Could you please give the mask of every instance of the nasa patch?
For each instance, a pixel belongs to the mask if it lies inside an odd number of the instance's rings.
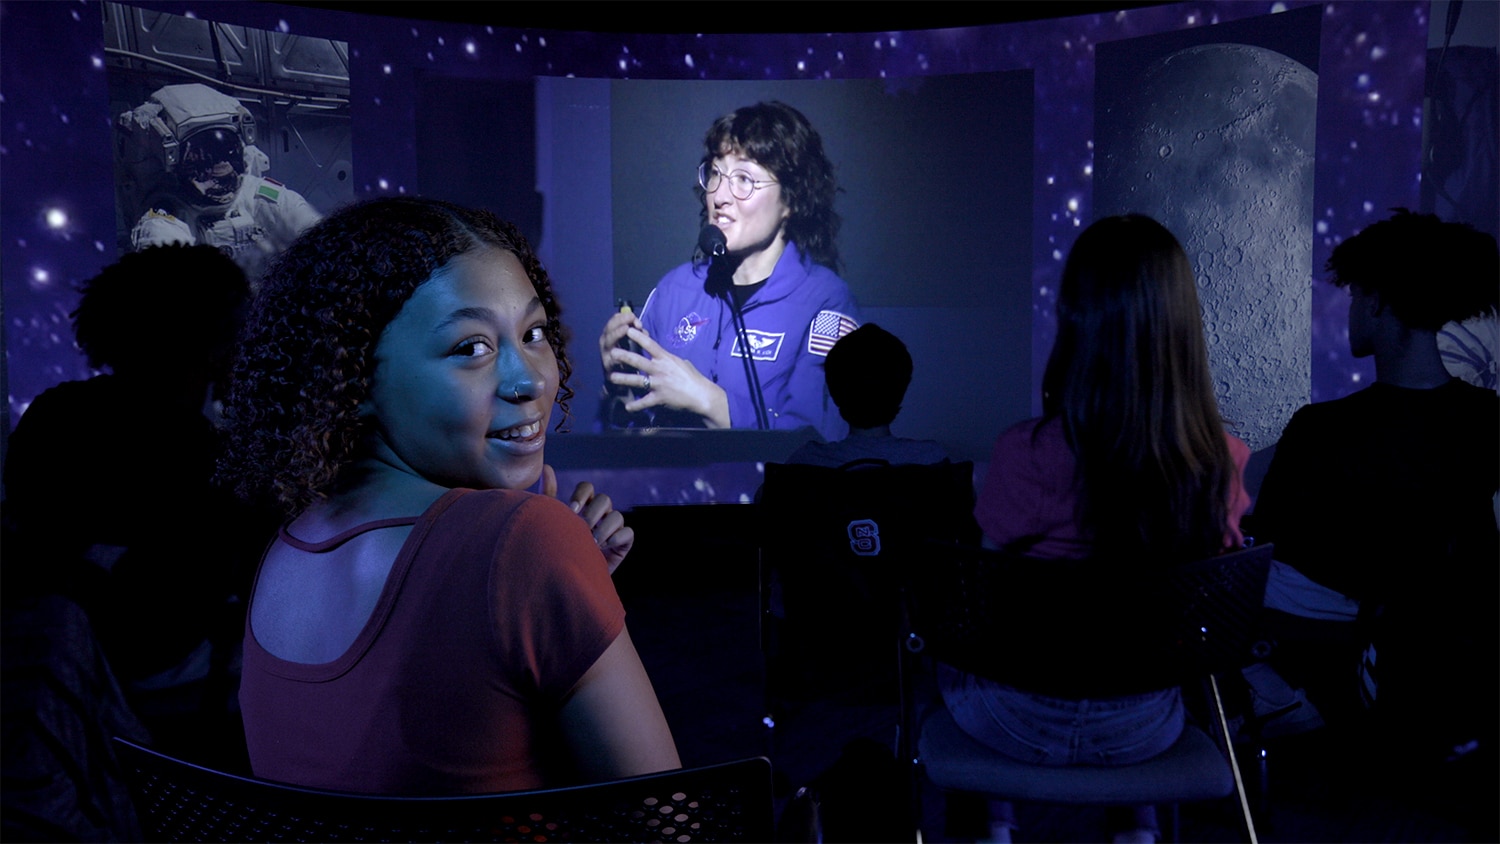
[[[690,343],[695,339],[700,327],[707,324],[708,320],[702,317],[696,312],[690,312],[689,314],[681,318],[675,329],[675,335],[678,345]]]
[[[750,350],[749,358],[759,361],[776,361],[785,337],[785,332],[776,333],[747,329],[745,333],[745,338],[748,342]],[[732,357],[743,358],[747,357],[740,337],[736,335],[732,349]]]

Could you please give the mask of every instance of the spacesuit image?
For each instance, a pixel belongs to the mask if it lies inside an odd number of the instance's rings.
[[[241,102],[200,83],[166,85],[153,93],[147,103],[120,115],[119,123],[135,147],[134,163],[149,171],[151,188],[145,198],[146,210],[133,227],[130,238],[132,249],[174,243],[214,245],[226,253],[254,280],[261,275],[272,258],[323,216],[300,195],[280,182],[262,175],[269,165],[269,159],[255,144],[255,121]]]
[[[836,180],[820,136],[799,110],[776,100],[742,107],[715,120],[705,136],[697,172],[700,227],[696,257],[663,275],[639,316],[624,307],[607,322],[600,335],[599,347],[607,385],[601,412],[611,427],[755,428],[762,430],[816,429],[827,441],[842,439],[849,429],[826,392],[823,364],[834,343],[860,326],[860,313],[851,289],[838,274]]]

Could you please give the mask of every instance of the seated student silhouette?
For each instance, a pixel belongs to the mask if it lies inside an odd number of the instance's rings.
[[[211,481],[220,438],[212,419],[212,385],[222,378],[250,293],[244,272],[215,247],[170,245],[129,253],[84,284],[79,304],[71,316],[78,345],[94,368],[107,371],[87,380],[65,382],[45,391],[30,404],[13,433],[4,473],[6,489],[6,585],[39,594],[63,594],[83,607],[132,709],[146,722],[159,746],[167,750],[205,750],[195,717],[226,718],[230,689],[216,686],[234,657],[243,623],[242,604],[259,541],[254,517]]]
[[[895,605],[894,583],[872,556],[868,565],[805,566],[809,559],[800,555],[773,565],[767,581],[774,694],[794,699],[796,704],[778,698],[777,734],[796,754],[777,758],[778,770],[796,784],[805,781],[820,799],[819,818],[828,840],[851,841],[887,840],[910,821],[891,808],[900,805],[904,780],[890,744],[896,679],[887,644],[895,632],[888,608]],[[913,361],[903,341],[874,323],[866,323],[838,340],[827,354],[823,372],[829,395],[850,430],[841,440],[806,442],[784,462],[836,469],[854,464],[942,464],[949,458],[939,442],[893,436],[891,429],[913,375]],[[912,487],[904,480],[871,481],[869,473],[849,483],[859,488],[862,501],[885,494],[904,502],[905,522],[938,532],[949,523],[937,513],[948,499],[942,490]],[[830,549],[801,532],[791,531],[808,557]],[[876,516],[887,555],[899,527]],[[836,727],[827,715],[797,718],[801,706],[821,714],[834,707]],[[952,509],[968,524],[972,497]],[[817,495],[839,499],[844,495],[819,488]],[[930,509],[907,505],[914,496]]]
[[[1272,664],[1293,686],[1302,686],[1330,722],[1360,712],[1355,677],[1364,652],[1364,690],[1372,711],[1398,745],[1440,758],[1482,736],[1493,746],[1497,692],[1496,561],[1500,546],[1493,503],[1500,480],[1500,396],[1448,374],[1435,336],[1445,323],[1496,311],[1498,265],[1495,238],[1468,227],[1402,209],[1337,246],[1327,264],[1332,284],[1350,289],[1349,344],[1354,356],[1375,356],[1376,382],[1345,398],[1304,406],[1287,425],[1261,488],[1255,512],[1256,537],[1277,547],[1265,602],[1278,646]]]
[[[786,459],[786,463],[838,467],[859,460],[883,460],[892,464],[929,464],[948,460],[948,454],[937,441],[895,437],[890,426],[898,414],[913,373],[912,359],[904,343],[897,337],[873,323],[867,323],[839,340],[828,353],[824,366],[825,378],[829,394],[850,429],[848,437],[832,442],[807,442]]]

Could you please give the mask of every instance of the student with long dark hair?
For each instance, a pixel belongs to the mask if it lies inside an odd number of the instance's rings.
[[[1043,415],[1017,424],[1000,435],[975,510],[987,546],[1043,558],[1068,559],[1094,557],[1158,566],[1189,562],[1243,544],[1238,522],[1250,502],[1240,479],[1249,448],[1225,431],[1215,400],[1192,270],[1179,244],[1167,229],[1146,216],[1128,215],[1098,220],[1081,234],[1066,262],[1057,302],[1058,334],[1043,377]],[[1125,765],[1148,759],[1174,744],[1185,723],[1179,688],[1108,700],[1074,701],[1037,695],[943,666],[939,676],[944,699],[956,722],[971,736],[1002,753],[1029,763],[1048,765]],[[1120,831],[1124,841],[1155,834],[1154,810],[1142,806]],[[997,805],[992,830],[1001,837],[1015,824],[1008,804]]]

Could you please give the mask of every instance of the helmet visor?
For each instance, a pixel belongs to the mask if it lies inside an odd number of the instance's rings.
[[[182,179],[199,195],[211,202],[221,204],[231,201],[239,186],[244,166],[243,146],[236,131],[224,128],[212,128],[195,133],[184,142],[181,163]]]

